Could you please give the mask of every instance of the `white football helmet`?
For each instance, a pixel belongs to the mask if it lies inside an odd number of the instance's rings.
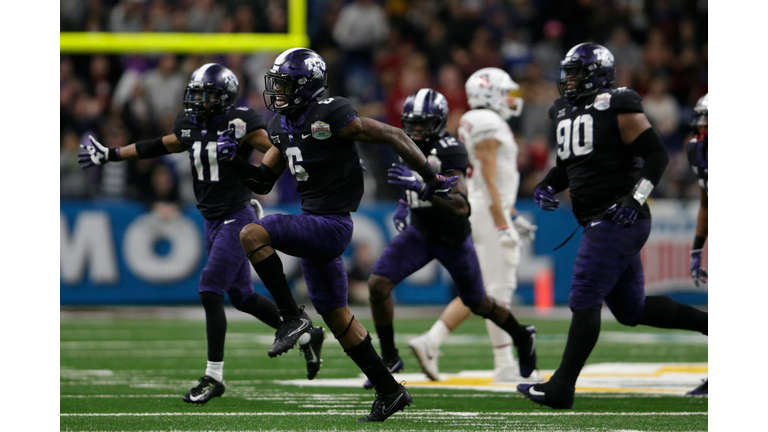
[[[492,67],[487,67],[479,70],[473,73],[465,83],[465,88],[468,99],[468,103],[471,108],[486,108],[494,110],[498,113],[505,119],[520,116],[523,108],[523,99],[515,94],[519,91],[520,87],[510,76],[510,75],[501,69]]]
[[[708,126],[708,92],[698,100],[694,108],[691,121],[691,126],[696,127],[704,127],[704,128]]]

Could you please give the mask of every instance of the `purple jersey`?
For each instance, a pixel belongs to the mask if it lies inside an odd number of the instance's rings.
[[[238,140],[252,131],[265,128],[264,120],[256,111],[243,107],[238,107],[212,119],[204,124],[182,111],[178,114],[173,126],[173,132],[188,152],[191,166],[198,209],[206,219],[218,219],[245,207],[251,195],[251,191],[241,183],[238,177],[228,164],[218,162],[217,157],[217,144],[218,134],[234,126]],[[248,161],[253,150],[249,145],[238,146],[237,154]]]
[[[267,130],[272,143],[282,154],[291,173],[298,182],[297,189],[301,196],[302,210],[307,213],[323,215],[349,213],[357,210],[363,194],[363,175],[358,152],[354,141],[338,137],[339,131],[356,118],[357,114],[347,99],[337,97],[320,100],[310,103],[298,118],[292,121],[285,115],[277,114],[270,120]]]
[[[594,95],[571,102],[564,98],[557,99],[549,111],[549,117],[555,122],[557,143],[557,164],[566,168],[574,214],[581,224],[602,216],[605,210],[621,197],[629,194],[639,179],[644,161],[636,153],[633,148],[622,141],[618,125],[617,115],[625,113],[642,113],[641,97],[633,90],[626,88],[600,90]],[[650,212],[646,204],[638,216],[638,218],[650,218]]]
[[[689,163],[693,171],[697,176],[699,184],[708,195],[708,135],[698,135],[690,140],[686,147],[686,151]]]

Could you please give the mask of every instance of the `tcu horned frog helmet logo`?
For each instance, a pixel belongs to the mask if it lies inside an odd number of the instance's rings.
[[[613,67],[614,63],[614,57],[612,53],[608,50],[604,48],[598,48],[593,51],[596,57],[598,63],[600,67]]]
[[[305,64],[310,71],[312,71],[312,79],[322,79],[323,75],[326,70],[326,65],[322,58],[316,57],[311,57],[304,60]]]

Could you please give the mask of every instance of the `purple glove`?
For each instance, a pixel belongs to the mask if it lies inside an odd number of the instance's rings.
[[[630,195],[626,195],[610,207],[605,211],[606,215],[614,214],[612,221],[620,226],[629,227],[636,221],[638,213],[642,208],[642,205]]]
[[[690,253],[691,257],[690,266],[691,278],[693,279],[695,286],[699,287],[699,282],[706,284],[708,283],[708,275],[705,269],[701,268],[702,254],[702,249],[692,250]]]
[[[217,144],[217,160],[232,160],[236,154],[237,148],[238,143],[235,137],[235,131],[234,127],[229,129],[220,135],[219,135]]]
[[[80,146],[82,151],[78,153],[78,161],[81,168],[85,169],[95,165],[102,165],[112,161],[118,161],[122,160],[119,148],[106,148],[90,135],[89,138],[91,145],[85,146],[81,144]]]
[[[555,198],[554,193],[556,192],[552,186],[546,186],[545,190],[541,184],[542,188],[537,187],[534,193],[534,199],[537,205],[541,210],[548,211],[554,211],[559,205],[559,200]]]
[[[451,200],[449,194],[458,181],[458,176],[453,176],[447,179],[443,176],[437,173],[438,181],[435,185],[429,185],[418,179],[410,169],[402,165],[394,164],[388,169],[388,184],[396,185],[402,187],[407,190],[415,191],[419,194],[420,200],[427,201],[433,194],[445,199]]]
[[[402,199],[400,199],[396,210],[393,216],[393,221],[396,228],[398,232],[402,232],[407,226],[407,219],[409,208],[408,203]]]

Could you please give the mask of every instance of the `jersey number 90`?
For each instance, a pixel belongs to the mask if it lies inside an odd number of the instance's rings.
[[[574,119],[563,119],[558,123],[556,132],[557,138],[557,155],[562,160],[566,160],[573,154],[574,157],[585,155],[591,153],[593,149],[593,120],[592,116],[588,114],[578,116]],[[581,132],[583,124],[583,136]]]

